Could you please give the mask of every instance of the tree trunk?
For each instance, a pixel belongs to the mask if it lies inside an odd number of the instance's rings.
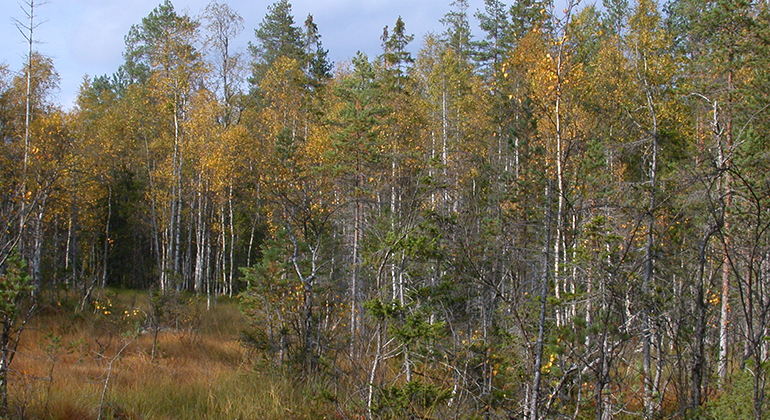
[[[657,160],[658,144],[657,137],[653,136],[653,155],[650,174],[650,201],[647,210],[647,235],[645,249],[645,264],[642,287],[642,333],[643,355],[644,397],[645,419],[651,419],[654,411],[654,403],[653,399],[654,389],[652,370],[651,352],[653,335],[652,320],[650,308],[652,296],[652,287],[654,280],[654,273],[655,257],[654,253],[655,241],[655,215],[656,200],[655,196],[657,177]]]
[[[546,191],[546,236],[544,246],[542,266],[542,272],[540,281],[539,300],[540,307],[538,321],[538,331],[534,356],[533,371],[534,375],[532,385],[529,420],[538,420],[538,408],[543,360],[548,292],[551,269],[550,265],[551,233],[553,220],[553,216],[551,208],[551,188],[550,181]]]
[[[44,192],[37,206],[38,208],[35,220],[35,225],[33,235],[33,252],[30,264],[33,288],[32,292],[33,300],[35,300],[41,288],[41,271],[43,240],[43,220],[45,212],[46,202],[48,198],[48,193]]]
[[[732,120],[732,92],[734,88],[734,75],[732,69],[728,74],[728,97],[725,134],[726,140],[724,145],[721,140],[721,134],[717,132],[717,146],[720,172],[723,174],[720,180],[720,190],[724,204],[722,211],[724,237],[723,242],[724,251],[722,265],[722,276],[720,310],[719,353],[718,367],[717,369],[720,380],[720,389],[726,381],[728,370],[728,361],[730,301],[730,263],[728,255],[730,243],[730,231],[731,223],[729,214],[732,203],[732,178],[729,170],[731,165],[730,155],[733,147]],[[718,122],[715,115],[715,131]],[[714,103],[714,113],[718,112]]]
[[[10,354],[10,336],[11,322],[6,315],[2,325],[2,331],[0,331],[0,418],[5,418],[8,414],[8,370]]]
[[[105,236],[103,250],[102,260],[101,287],[106,288],[108,269],[108,257],[111,240],[110,237],[110,227],[112,215],[112,190],[111,186],[108,186],[108,195],[107,218],[105,224],[105,230],[104,232]]]
[[[359,199],[355,197],[354,208],[353,247],[352,252],[352,269],[350,285],[350,325],[351,347],[351,357],[355,357],[356,341],[359,325],[358,296],[360,292],[359,277],[359,244],[362,226],[362,207]],[[359,179],[361,175],[359,174],[355,176]],[[360,179],[358,182],[360,186]]]
[[[205,250],[208,245],[205,232],[207,227],[203,217],[207,211],[207,201],[204,196],[203,192],[203,188],[202,174],[198,174],[197,211],[196,236],[196,253],[194,273],[193,289],[197,293],[203,292],[204,284],[204,278]]]
[[[18,238],[20,238],[18,242],[19,251],[23,256],[24,241],[23,233],[26,222],[27,204],[27,194],[26,187],[28,172],[30,141],[31,107],[32,97],[31,84],[33,64],[33,38],[35,26],[34,21],[34,12],[35,0],[29,0],[27,3],[29,7],[28,14],[29,21],[28,32],[26,36],[28,43],[28,54],[25,99],[25,126],[22,175],[21,182],[21,201]]]
[[[228,281],[229,297],[232,298],[234,291],[234,275],[235,265],[234,261],[235,247],[235,234],[234,221],[233,198],[233,179],[230,180],[228,195],[229,224],[230,242],[228,276]]]
[[[690,406],[691,413],[697,413],[703,401],[702,385],[706,375],[705,356],[705,352],[707,325],[707,303],[705,300],[705,290],[707,286],[705,283],[705,271],[707,263],[707,258],[706,253],[711,236],[719,229],[715,226],[709,229],[704,236],[699,247],[699,261],[695,300],[696,320],[694,335],[695,339],[692,358],[691,379]]]

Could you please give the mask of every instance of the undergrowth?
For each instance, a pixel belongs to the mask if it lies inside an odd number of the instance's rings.
[[[238,339],[246,324],[235,300],[222,299],[207,309],[206,300],[180,294],[172,300],[161,325],[152,328],[150,316],[151,296],[146,292],[104,290],[85,307],[73,297],[60,293],[50,299],[31,320],[25,330],[13,364],[9,392],[10,410],[14,419],[90,420],[115,419],[292,419],[342,418],[333,402],[313,380],[294,381],[274,369],[257,368]]]

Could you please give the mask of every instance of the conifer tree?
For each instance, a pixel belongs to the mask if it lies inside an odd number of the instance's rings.
[[[495,70],[501,63],[504,57],[513,47],[516,41],[511,26],[508,11],[504,3],[499,0],[485,0],[485,5],[484,12],[478,10],[475,16],[479,21],[479,26],[486,34],[485,39],[478,42],[478,53],[475,59],[483,66],[488,66]]]
[[[335,95],[340,104],[339,110],[334,119],[337,129],[333,135],[333,147],[330,152],[333,157],[330,168],[335,175],[338,190],[343,194],[345,203],[349,210],[350,231],[348,241],[350,251],[349,264],[349,302],[350,308],[349,325],[351,340],[351,354],[356,354],[359,338],[362,331],[362,305],[367,285],[364,281],[361,252],[364,239],[366,212],[369,207],[370,197],[376,193],[376,186],[371,183],[380,178],[383,171],[382,159],[379,153],[382,143],[379,122],[384,112],[381,102],[381,92],[373,65],[365,54],[359,52],[353,60],[353,67],[350,73],[345,75],[335,90]]]
[[[469,7],[467,0],[454,0],[450,5],[453,9],[445,14],[440,21],[445,26],[444,41],[459,56],[461,60],[470,60],[472,52],[472,34],[468,18],[467,11]]]
[[[253,87],[257,87],[274,62],[281,57],[297,60],[303,68],[308,59],[303,43],[303,35],[301,29],[295,25],[291,3],[287,0],[279,0],[268,7],[268,12],[255,32],[256,42],[250,42],[248,48],[252,56],[252,71],[249,80]]]

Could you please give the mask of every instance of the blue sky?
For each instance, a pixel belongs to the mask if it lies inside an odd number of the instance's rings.
[[[47,4],[36,7],[37,20],[41,23],[35,33],[35,38],[40,41],[34,48],[52,58],[61,79],[58,102],[66,108],[70,107],[84,76],[112,74],[123,61],[124,39],[131,25],[139,23],[163,0],[48,0]],[[439,20],[450,8],[451,0],[292,0],[291,4],[295,20],[300,26],[308,14],[312,14],[322,36],[322,41],[334,63],[347,60],[360,50],[372,56],[380,53],[380,36],[385,25],[392,27],[398,17],[403,16],[408,33],[416,35],[411,50],[416,51],[425,35],[431,32],[441,32],[443,28]],[[14,71],[20,70],[27,50],[24,39],[15,26],[13,19],[24,20],[23,0],[0,0],[0,63],[5,63]],[[244,18],[244,30],[236,41],[236,47],[245,51],[247,43],[254,38],[254,30],[262,20],[268,7],[275,0],[219,0],[220,3],[227,3]],[[172,2],[178,11],[198,16],[210,0],[176,0]],[[483,7],[483,0],[469,0],[471,23],[475,25],[474,13]]]

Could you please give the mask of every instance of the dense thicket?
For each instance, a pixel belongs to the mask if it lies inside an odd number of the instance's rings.
[[[365,415],[371,418],[739,418],[748,411],[757,420],[768,417],[765,389],[770,363],[770,124],[770,10],[763,0],[603,1],[601,8],[572,0],[559,12],[550,0],[488,1],[476,14],[485,39],[473,39],[466,0],[455,0],[443,20],[445,32],[427,36],[412,56],[413,39],[401,18],[382,32],[382,53],[374,58],[361,53],[333,68],[311,15],[299,26],[287,0],[270,5],[244,57],[229,46],[242,28],[242,18],[226,5],[211,3],[200,18],[181,14],[166,0],[126,35],[125,63],[112,75],[86,80],[73,110],[65,113],[48,98],[58,79],[51,59],[34,54],[19,73],[0,67],[0,219],[0,259],[5,281],[20,280],[19,267],[29,272],[35,300],[43,289],[69,288],[87,300],[95,287],[115,286],[187,291],[210,296],[239,294],[253,326],[243,341],[289,375],[331,375],[340,387],[329,390],[343,416]],[[17,285],[7,307],[28,291]],[[29,125],[24,119],[26,103],[32,104]]]

